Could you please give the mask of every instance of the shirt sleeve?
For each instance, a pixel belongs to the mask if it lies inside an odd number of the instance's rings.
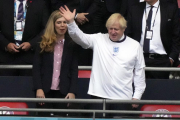
[[[89,48],[93,48],[96,37],[94,37],[98,34],[86,34],[81,31],[78,27],[75,22],[73,22],[67,25],[68,27],[68,31],[70,36],[73,40],[74,41],[81,46],[86,49]]]
[[[133,98],[139,99],[140,100],[142,96],[142,95],[144,92],[146,87],[145,78],[145,65],[143,53],[142,48],[141,49],[140,44],[137,51],[137,58],[135,67],[134,72],[134,86],[135,88]]]

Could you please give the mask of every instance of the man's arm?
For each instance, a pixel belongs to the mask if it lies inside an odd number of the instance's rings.
[[[41,18],[41,25],[39,25],[39,26],[41,30],[35,37],[29,40],[25,40],[29,42],[26,44],[25,42],[24,44],[22,43],[21,47],[25,46],[24,47],[24,50],[28,49],[29,45],[26,45],[29,43],[30,44],[30,48],[32,49],[36,48],[37,43],[41,41],[41,37],[44,31],[47,21],[49,17],[50,12],[47,5],[45,1],[43,0],[41,6],[43,6],[42,9],[42,14],[40,18]]]
[[[13,53],[15,52],[19,52],[20,51],[16,49],[18,49],[18,46],[14,45],[16,44],[12,42],[14,42],[14,38],[13,40],[10,36],[13,36],[12,32],[14,31],[13,28],[12,24],[14,19],[11,20],[11,19],[6,20],[7,17],[8,19],[11,15],[9,14],[5,16],[5,14],[4,16],[5,10],[8,14],[10,12],[8,11],[7,12],[5,8],[4,10],[4,5],[5,5],[3,0],[1,0],[0,3],[0,44],[1,42],[0,47],[0,49],[3,51],[7,51]],[[8,35],[8,38],[5,36]],[[11,28],[11,26],[12,27],[12,31]],[[8,10],[10,9],[6,9]],[[9,39],[10,38],[12,39]]]
[[[90,4],[86,12],[85,10],[85,12],[90,14],[86,15],[86,17],[90,22],[91,18],[92,20],[95,14],[95,12],[96,14],[99,9],[99,6],[100,0],[93,0],[93,3],[92,1],[91,6]]]
[[[142,95],[144,92],[146,86],[145,79],[145,64],[144,60],[143,51],[140,45],[139,46],[137,50],[136,61],[134,72],[134,89],[135,87],[134,91],[133,98],[138,99],[140,100]]]
[[[100,6],[98,6],[100,2],[100,0],[93,0],[93,1],[92,3],[91,1],[89,5],[88,2],[89,4],[89,1],[84,0],[83,3],[86,4],[85,2],[87,2],[87,3],[88,5],[86,6],[83,7],[89,7],[83,11],[77,10],[77,14],[75,18],[76,20],[79,24],[83,24],[92,20],[96,12],[97,14],[99,7]],[[82,5],[81,5],[82,7],[84,6]]]
[[[92,48],[95,40],[96,39],[95,35],[91,35],[85,34],[79,29],[74,20],[76,10],[73,11],[73,13],[69,10],[67,6],[64,7],[66,8],[65,10],[62,6],[60,9],[61,12],[60,13],[66,20],[68,24],[67,27],[68,25],[68,30],[69,34],[74,41],[78,44],[82,46],[84,48]]]
[[[5,50],[5,49],[10,42],[10,41],[7,40],[9,39],[6,39],[2,32],[3,27],[2,29],[3,20],[2,18],[3,18],[2,14],[3,16],[3,5],[4,5],[2,0],[0,2],[0,44],[1,42],[0,47],[1,50]]]
[[[145,68],[135,68],[134,73],[134,86],[135,88],[133,98],[136,99],[140,100],[142,95],[144,92],[146,86],[145,81]]]
[[[78,47],[77,49],[78,45],[74,43],[73,43],[71,47],[73,47],[73,52],[72,56],[73,54],[72,62],[70,66],[71,66],[70,69],[70,74],[71,78],[70,87],[68,93],[73,93],[74,95],[77,94],[77,89],[78,75],[78,50],[77,52]]]
[[[42,84],[41,73],[41,64],[42,64],[41,62],[42,60],[40,52],[41,50],[40,45],[38,42],[38,46],[35,52],[33,63],[33,70],[32,68],[33,76],[33,88],[36,92],[36,98],[45,98],[45,96],[44,92],[42,88]],[[41,105],[45,104],[41,102],[42,103],[38,103]]]
[[[172,44],[171,51],[169,57],[173,59],[175,61],[176,61],[179,53],[180,41],[179,43],[180,37],[179,35],[180,33],[179,21],[178,14],[178,9],[175,4],[174,4],[172,8],[175,8],[173,9],[174,13],[173,11],[172,26],[172,30],[171,28],[172,32],[172,42],[171,40]]]
[[[9,43],[12,43],[7,39],[6,39],[1,31],[0,32],[0,40],[1,44],[0,45],[0,49],[5,51]],[[14,43],[14,45],[15,45],[15,44]]]
[[[33,62],[33,67],[32,71],[33,75],[33,82],[34,90],[42,89],[41,73],[42,58],[40,52],[41,50],[39,42],[37,45],[37,48],[36,48],[34,57]]]
[[[81,25],[87,22],[89,22],[89,21],[86,17],[86,15],[90,14],[88,13],[77,13],[75,18],[76,22],[79,26],[80,23]]]

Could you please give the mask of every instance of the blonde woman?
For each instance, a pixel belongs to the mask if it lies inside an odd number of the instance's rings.
[[[76,90],[76,86],[78,75],[78,66],[75,43],[70,38],[67,33],[67,26],[65,18],[63,17],[59,14],[59,10],[55,10],[51,15],[47,23],[45,31],[43,37],[42,35],[42,40],[38,46],[38,47],[35,54],[33,68],[33,72],[34,88],[36,91],[36,97],[39,98],[58,98],[73,99],[75,98]],[[70,104],[60,103],[40,103],[39,102],[38,107],[45,108],[61,108],[66,109],[69,105]],[[40,115],[48,115],[47,113],[43,113]],[[59,113],[59,114],[64,115],[64,114]]]

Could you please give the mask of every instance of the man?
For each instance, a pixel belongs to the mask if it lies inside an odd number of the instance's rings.
[[[126,0],[120,5],[124,7],[122,7],[123,9],[121,11],[126,18],[127,18],[128,12],[128,11],[132,9],[130,8],[134,5],[139,3],[140,2],[144,2],[144,0]],[[173,3],[177,5],[177,0],[161,0],[164,2],[168,2]]]
[[[161,0],[164,2],[168,2],[172,3],[176,5],[178,5],[178,1],[177,3],[178,0]],[[146,0],[135,0],[137,3],[137,1],[144,2]]]
[[[108,34],[100,34],[102,33],[88,35],[83,33],[74,22],[75,9],[72,14],[69,10],[65,5],[66,10],[62,7],[60,8],[61,14],[67,20],[68,26],[68,30],[71,37],[76,43],[80,45],[84,48],[89,48],[93,49],[93,62],[88,94],[92,95],[92,98],[120,99],[123,100],[132,100],[130,99],[136,100],[140,99],[144,91],[146,85],[145,84],[144,63],[144,59],[141,46],[134,40],[124,35],[124,33],[126,26],[126,21],[123,16],[118,13],[112,15],[107,21],[106,26],[108,30]],[[115,105],[114,109],[129,109],[129,105],[125,106],[116,107],[119,105]],[[135,90],[133,94],[132,83],[134,81]],[[133,105],[133,107],[137,107],[137,105]]]
[[[172,66],[174,62],[177,59],[179,50],[179,27],[178,14],[178,10],[177,6],[173,3],[168,2],[161,0],[145,0],[145,2],[142,2],[132,7],[131,11],[129,12],[127,34],[131,37],[139,42],[143,48],[146,65],[148,67],[168,67]],[[168,79],[169,77],[169,72],[147,72],[146,76],[147,78],[164,79]]]
[[[36,46],[36,45],[41,39],[41,32],[42,34],[44,27],[45,29],[46,22],[49,16],[49,13],[45,3],[44,4],[44,0],[1,0],[0,3],[0,56],[0,64],[3,65],[31,65],[33,60],[34,50]],[[32,75],[31,70],[16,70],[12,69],[14,70],[0,70],[0,75],[8,76],[13,75],[11,76],[15,76],[24,75],[22,76]]]

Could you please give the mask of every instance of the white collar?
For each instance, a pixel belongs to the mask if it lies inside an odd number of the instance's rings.
[[[153,6],[157,8],[158,8],[159,4],[159,0],[153,5]],[[146,2],[146,8],[150,7],[151,5]]]
[[[123,34],[119,41],[123,40],[125,36],[123,35],[125,34]]]

